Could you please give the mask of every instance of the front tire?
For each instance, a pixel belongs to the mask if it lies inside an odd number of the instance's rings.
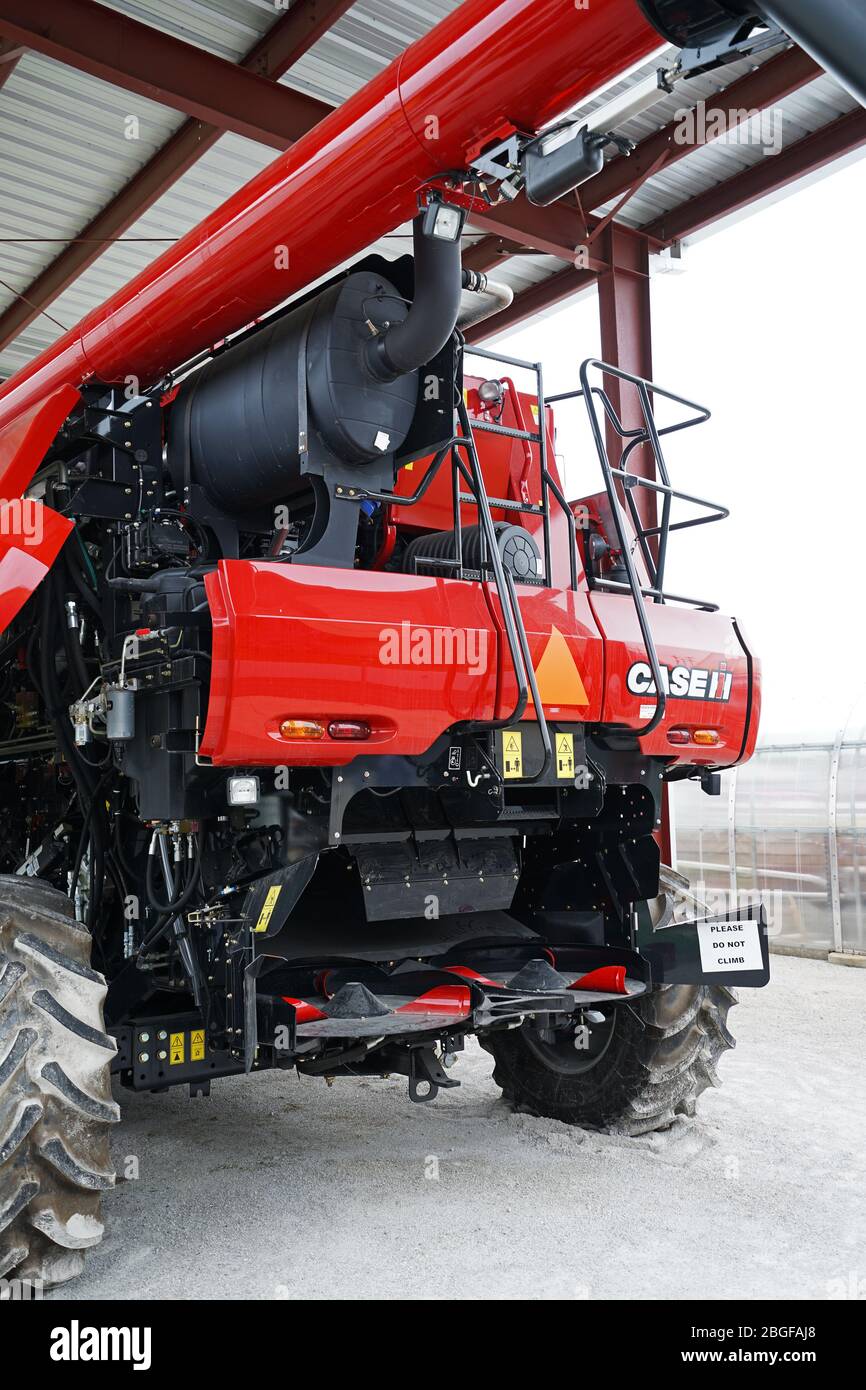
[[[77,1275],[83,1267],[84,1250],[102,1240],[101,1192],[115,1184],[109,1151],[109,1126],[119,1119],[119,1109],[110,1095],[110,1062],[116,1050],[114,1039],[104,1032],[103,1005],[106,989],[104,978],[90,967],[91,937],[74,918],[70,900],[59,891],[35,879],[2,875],[0,879],[0,1275],[53,1286]]]

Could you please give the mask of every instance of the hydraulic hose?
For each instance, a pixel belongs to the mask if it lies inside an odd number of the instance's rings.
[[[160,915],[177,916],[190,901],[198,885],[200,874],[200,855],[196,860],[184,887],[175,900],[165,902],[158,897],[154,880],[156,852],[149,852],[147,857],[146,874],[146,889],[148,904]]]

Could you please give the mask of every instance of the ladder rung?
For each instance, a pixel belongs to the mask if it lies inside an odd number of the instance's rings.
[[[488,497],[488,503],[490,508],[537,515],[543,515],[545,510],[541,506],[503,499]],[[473,494],[460,494],[460,502],[478,506],[477,500]]]
[[[496,434],[514,439],[529,441],[539,444],[541,443],[541,437],[539,433],[526,431],[498,425],[492,422],[483,421],[473,417],[471,422],[473,431],[478,431]]]

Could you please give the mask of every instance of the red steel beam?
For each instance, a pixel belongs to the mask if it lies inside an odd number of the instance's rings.
[[[118,238],[215,144],[224,132],[224,127],[190,119],[165,143],[111,201],[82,229],[79,239],[61,252],[23,291],[23,295],[0,315],[0,349],[4,348],[103,253],[106,243]],[[287,72],[350,7],[356,0],[297,0],[290,11],[283,15],[247,54],[240,65],[274,81]]]
[[[24,51],[23,47],[13,40],[0,40],[0,90],[5,85],[15,68]]]
[[[470,329],[466,338],[472,342],[478,342],[501,332],[589,287],[615,268],[620,276],[629,276],[646,279],[648,272],[648,252],[657,245],[642,232],[619,224],[610,224],[598,228],[597,240],[593,246],[594,253],[589,265],[568,266],[517,296],[511,306]],[[472,248],[473,258],[479,261],[472,268],[481,269],[488,252],[489,237]],[[597,227],[596,219],[589,219],[591,232]],[[520,248],[510,250],[507,254],[520,254]]]
[[[513,201],[479,212],[472,211],[470,222],[474,228],[488,232],[494,237],[509,239],[573,263],[578,249],[585,239],[585,225],[575,205],[563,201],[546,208],[535,207],[522,195]]]
[[[474,244],[464,244],[463,258],[463,268],[481,273],[488,273],[498,268],[508,259],[516,255],[526,254],[529,248],[515,241],[493,236],[483,238]]]
[[[663,215],[643,230],[666,245],[693,234],[712,223],[743,208],[842,157],[866,144],[866,111],[858,109],[820,128],[816,131],[712,189]]]
[[[632,374],[652,381],[652,361],[649,262],[649,243],[644,239],[636,260],[634,240],[626,241],[618,224],[610,224],[604,233],[611,270],[599,278],[599,305],[602,360]],[[612,376],[605,378],[605,387],[612,404],[626,429],[643,428],[644,420],[637,391],[634,387]],[[650,451],[644,447],[636,451],[630,462],[631,471],[654,478],[654,462]],[[646,524],[655,525],[655,507],[653,495],[646,488],[637,490],[635,498],[640,513]],[[612,462],[617,462],[624,443],[605,416],[608,452]]]
[[[0,33],[30,49],[203,121],[282,150],[330,112],[328,105],[286,87],[280,87],[259,74],[90,0],[0,0]]]

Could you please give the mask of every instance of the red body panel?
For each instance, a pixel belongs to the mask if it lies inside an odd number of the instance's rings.
[[[522,500],[521,484],[525,482],[529,500],[535,503],[540,501],[539,449],[536,444],[489,433],[479,435],[486,488],[490,496],[511,500]],[[527,393],[507,391],[501,413],[486,411],[477,396],[481,378],[467,378],[463,386],[469,417],[514,429],[538,430],[538,407],[536,399]],[[395,510],[396,519],[408,529],[431,530],[450,530],[452,525],[451,470],[446,462],[419,503],[407,511]],[[411,496],[418,488],[426,472],[430,459],[422,459],[400,470],[395,490],[398,496]],[[536,533],[541,526],[538,518],[494,508],[492,512],[495,521],[508,520]],[[547,410],[549,471],[556,477],[553,413]],[[476,507],[466,504],[461,508],[463,525],[475,525],[478,519]]]
[[[13,418],[0,433],[0,497],[6,499],[19,498],[29,484],[61,426],[80,399],[78,390],[70,386],[62,386]]]
[[[656,730],[642,740],[642,749],[647,755],[666,756],[673,754],[694,765],[727,766],[739,761],[750,740],[753,748],[759,713],[753,696],[759,682],[757,670],[750,681],[750,662],[729,616],[645,601],[660,664],[671,672],[709,673],[709,679],[689,674],[690,695],[678,696],[676,679],[667,693],[665,717]],[[646,723],[656,705],[649,672],[644,670],[646,655],[631,596],[593,592],[591,606],[606,646],[605,692],[602,722],[636,728]],[[719,744],[702,747],[693,743],[675,749],[668,740],[667,731],[672,728],[718,731]],[[629,690],[628,672],[634,671],[633,682],[647,689]],[[717,698],[700,698],[711,691]],[[684,676],[678,685],[687,685]]]
[[[341,765],[362,752],[419,755],[453,724],[469,718],[486,720],[507,715],[517,702],[514,674],[502,674],[498,603],[481,585],[446,579],[298,566],[262,561],[228,561],[206,579],[214,630],[211,694],[201,753],[224,765]],[[543,590],[523,590],[521,602],[534,659],[540,662],[554,626],[566,637],[584,684],[574,681],[574,700],[549,707],[552,718],[577,721],[601,715],[603,649],[585,595]],[[284,720],[360,718],[371,724],[373,735],[361,745],[325,739],[315,742],[281,739],[279,728]],[[456,649],[448,633],[458,634]]]
[[[210,704],[200,752],[221,766],[344,765],[362,753],[418,756],[457,721],[506,718],[516,703],[517,684],[502,637],[498,598],[488,587],[455,580],[239,560],[224,562],[205,581],[214,624]],[[653,697],[628,690],[628,671],[646,660],[629,598],[560,589],[519,588],[519,597],[545,713],[554,722],[645,724]],[[739,760],[757,728],[757,698],[751,698],[747,659],[730,620],[716,614],[651,605],[650,614],[662,664],[726,671],[731,685],[724,701],[670,699],[664,723],[643,742],[643,752],[699,765],[728,766]],[[373,736],[362,744],[324,739],[313,741],[281,738],[280,725],[287,720],[313,720],[323,724],[338,718],[366,720]],[[720,731],[717,747],[672,747],[666,729],[683,725]]]
[[[73,528],[73,522],[38,502],[30,499],[23,501],[0,502],[0,633],[6,629],[49,571]]]

